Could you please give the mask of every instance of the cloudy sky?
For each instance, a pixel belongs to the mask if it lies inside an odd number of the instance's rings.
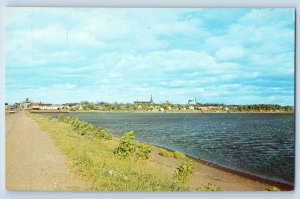
[[[234,104],[274,103],[284,105],[294,105],[294,9],[143,9],[47,8],[7,8],[6,13],[6,44],[6,101],[12,103],[21,101],[28,97],[34,101],[57,103],[84,101],[131,102],[135,100],[149,100],[151,92],[155,102],[170,101],[176,103],[185,103],[194,97],[203,104],[208,102]]]

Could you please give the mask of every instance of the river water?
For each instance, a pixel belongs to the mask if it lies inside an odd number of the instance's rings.
[[[78,117],[93,124],[94,126],[107,128],[112,135],[120,136],[125,132],[134,130],[136,139],[148,143],[175,150],[181,151],[191,156],[229,168],[274,180],[294,184],[294,165],[295,143],[295,127],[294,114],[267,114],[261,113],[257,114],[237,113],[231,114],[215,113],[211,114],[195,113],[68,113],[67,116]],[[57,113],[46,114],[58,117]]]

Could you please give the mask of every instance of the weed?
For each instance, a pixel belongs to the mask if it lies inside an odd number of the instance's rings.
[[[215,185],[208,183],[207,185],[198,187],[194,190],[196,191],[222,191],[221,188]]]
[[[159,151],[159,155],[166,157],[173,157],[173,152],[169,151],[165,149],[160,149]]]
[[[175,177],[176,182],[183,185],[187,183],[187,181],[191,178],[194,171],[195,167],[193,162],[189,160],[186,160],[182,162],[179,167],[177,167],[174,174],[174,179]]]
[[[150,154],[152,150],[152,147],[150,145],[141,143],[137,143],[136,146],[136,150],[135,154],[138,159],[142,159],[144,160],[149,159]]]
[[[185,154],[181,153],[183,152],[175,151],[174,153],[174,157],[177,159],[185,159],[186,158]]]
[[[136,148],[134,138],[134,132],[132,131],[126,133],[121,137],[119,146],[114,150],[114,154],[120,155],[119,156],[124,158],[128,157],[132,154],[133,154]]]

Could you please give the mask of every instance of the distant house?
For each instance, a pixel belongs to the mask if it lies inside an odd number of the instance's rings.
[[[50,104],[38,103],[31,103],[31,110],[61,110],[64,108],[60,105]]]
[[[198,107],[198,110],[204,111],[208,111],[208,107],[204,106],[202,107]]]
[[[69,110],[70,108],[70,106],[68,105],[62,105],[61,108],[61,110]]]
[[[31,108],[31,102],[22,102],[19,107],[19,109],[26,110],[32,109]]]

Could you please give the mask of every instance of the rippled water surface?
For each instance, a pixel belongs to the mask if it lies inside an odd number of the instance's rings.
[[[68,115],[72,117],[78,117],[97,126],[108,128],[111,133],[117,136],[121,136],[125,132],[132,130],[135,131],[136,139],[149,143],[175,150],[179,150],[191,156],[218,164],[222,166],[254,174],[276,180],[293,184],[294,180],[294,138],[295,134],[294,123],[294,114],[288,114],[206,114],[184,113],[69,113]],[[50,114],[56,116],[58,114]]]

